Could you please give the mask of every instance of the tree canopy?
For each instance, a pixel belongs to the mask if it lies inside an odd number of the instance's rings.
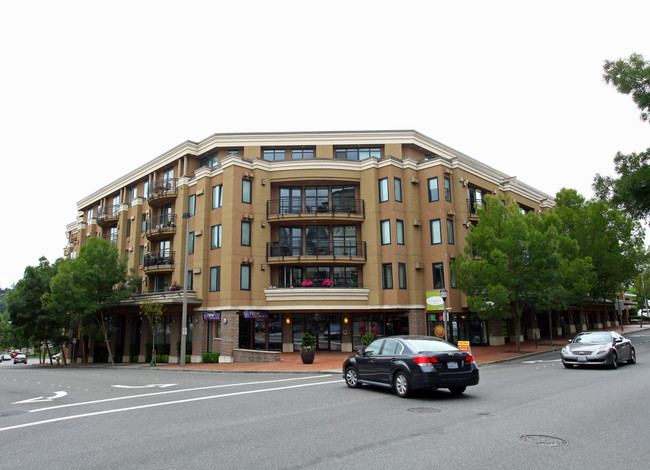
[[[650,215],[650,147],[644,151],[639,153],[634,152],[628,155],[618,152],[614,158],[615,168],[618,177],[596,175],[593,186],[596,193],[601,199],[608,199],[615,204],[626,209],[634,217],[647,220]],[[641,111],[641,119],[650,123],[650,66],[640,54],[633,54],[627,59],[620,59],[616,61],[606,61],[604,67],[604,78],[607,84],[612,84],[621,93],[630,95]]]

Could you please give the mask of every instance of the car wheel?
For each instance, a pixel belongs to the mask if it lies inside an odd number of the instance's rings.
[[[361,385],[358,380],[358,375],[356,369],[353,367],[348,367],[345,372],[345,380],[348,387],[353,388],[357,388]]]
[[[613,369],[617,369],[619,364],[618,361],[618,357],[616,352],[614,352],[612,353],[611,364],[611,368]]]
[[[567,364],[566,362],[562,361],[563,366],[568,369],[573,368],[573,364]]]
[[[635,364],[636,362],[636,357],[635,350],[636,349],[632,348],[630,353],[630,357],[628,361],[626,362],[629,364]]]
[[[453,396],[458,396],[462,394],[466,389],[466,386],[456,386],[452,387],[449,387],[449,390]]]
[[[410,388],[408,378],[403,372],[398,372],[394,379],[394,389],[398,396],[405,398],[410,394]]]

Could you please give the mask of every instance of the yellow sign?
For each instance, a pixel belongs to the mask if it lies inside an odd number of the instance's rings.
[[[470,352],[470,342],[468,341],[458,341],[458,348],[463,351],[468,352]]]

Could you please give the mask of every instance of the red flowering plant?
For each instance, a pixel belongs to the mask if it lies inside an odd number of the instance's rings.
[[[325,278],[322,282],[323,287],[331,287],[333,285],[333,281],[328,278]]]
[[[313,286],[313,282],[311,280],[307,279],[306,279],[302,282],[302,286],[305,287],[309,287]]]

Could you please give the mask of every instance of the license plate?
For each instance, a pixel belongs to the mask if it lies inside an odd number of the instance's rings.
[[[581,362],[586,362],[587,360],[587,358],[583,356],[578,356],[578,361]]]
[[[447,365],[448,369],[458,369],[458,367],[459,367],[457,362],[448,362]]]

